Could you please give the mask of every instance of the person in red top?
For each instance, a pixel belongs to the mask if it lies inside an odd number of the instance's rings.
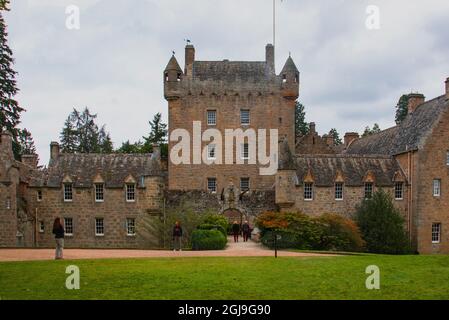
[[[174,247],[174,251],[182,251],[182,239],[183,231],[179,221],[177,221],[173,229],[173,237]]]

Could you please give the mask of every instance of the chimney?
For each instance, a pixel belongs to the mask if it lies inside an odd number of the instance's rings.
[[[193,45],[187,45],[185,49],[185,76],[190,77],[192,77],[193,73],[193,64],[195,60],[195,49]]]
[[[359,139],[359,134],[355,132],[348,132],[350,133],[346,133],[344,137],[345,148],[348,148],[351,144],[354,141],[358,139]]]
[[[330,135],[324,135],[323,138],[328,146],[331,147],[335,146],[334,145],[334,140],[333,136],[329,134]]]
[[[411,114],[422,104],[425,102],[425,97],[423,94],[417,93],[412,93],[408,95],[409,99],[408,106],[408,113]]]
[[[447,78],[446,81],[446,100],[449,100],[449,78]]]
[[[275,49],[273,45],[271,44],[267,44],[266,49],[266,62],[270,73],[275,74]]]
[[[316,133],[316,125],[313,121],[311,124],[310,122],[310,133]]]
[[[0,151],[3,153],[9,154],[11,157],[13,153],[12,148],[12,134],[8,131],[2,131],[0,135]]]
[[[32,155],[22,155],[21,160],[21,162],[35,169],[38,167],[38,155],[34,154],[30,154]]]
[[[56,161],[58,159],[60,152],[60,146],[58,142],[51,142],[50,147],[50,160],[52,161]]]
[[[152,147],[153,151],[152,152],[152,159],[160,161],[161,159],[161,149],[160,145],[156,144],[153,144]]]

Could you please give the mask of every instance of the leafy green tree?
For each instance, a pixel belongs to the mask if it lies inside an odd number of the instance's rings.
[[[167,128],[167,124],[163,123],[162,118],[162,113],[157,113],[154,117],[149,123],[151,129],[149,134],[147,137],[143,137],[144,141],[143,149],[143,153],[147,153],[152,152],[153,144],[157,144],[159,145],[167,143],[167,135],[168,133]]]
[[[17,127],[20,122],[20,115],[24,110],[14,98],[17,94],[19,90],[17,87],[16,77],[17,73],[13,68],[14,60],[12,51],[9,47],[7,41],[8,36],[6,23],[3,16],[3,11],[9,11],[9,0],[0,0],[0,131],[7,130],[13,135],[13,149],[16,159],[20,159],[21,148],[19,138],[20,134],[20,129]]]
[[[408,114],[408,108],[409,96],[407,95],[402,95],[399,100],[397,105],[396,106],[396,118],[395,120],[398,125],[404,121],[404,120]]]
[[[296,102],[295,111],[295,131],[296,137],[304,136],[304,135],[308,134],[309,130],[309,125],[306,121],[306,117],[305,106],[299,102]]]
[[[379,190],[373,194],[372,199],[364,200],[357,209],[355,219],[361,231],[363,238],[366,242],[366,247],[369,252],[387,254],[402,254],[410,252],[410,245],[407,233],[404,227],[404,219],[399,211],[393,204],[392,197],[383,190]]]
[[[139,141],[135,143],[131,143],[129,140],[125,142],[121,144],[123,145],[115,152],[126,154],[137,154],[142,153],[143,143],[140,141]]]
[[[338,132],[335,128],[334,128],[330,130],[329,135],[333,137],[335,147],[343,144],[343,142]]]
[[[364,134],[363,132],[362,137],[367,137],[378,133],[381,132],[380,126],[376,123],[375,123],[372,129],[368,126],[365,129]]]
[[[60,135],[61,148],[63,152],[68,153],[109,153],[113,152],[113,146],[110,134],[106,132],[105,126],[99,127],[96,123],[97,114],[91,114],[87,106],[81,113],[76,109],[74,109],[65,122]]]

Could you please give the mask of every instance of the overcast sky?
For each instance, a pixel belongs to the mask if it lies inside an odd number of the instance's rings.
[[[191,39],[196,48],[196,55],[198,60],[264,60],[264,46],[272,41],[272,0],[14,0],[12,6],[12,11],[6,14],[9,31],[9,43],[14,52],[20,92],[17,100],[28,110],[23,116],[23,126],[32,131],[43,165],[48,162],[50,141],[57,141],[64,121],[74,107],[80,109],[87,106],[98,115],[98,123],[107,125],[116,147],[126,140],[138,140],[149,131],[148,121],[159,111],[167,118],[167,103],[163,97],[162,73],[174,49],[180,65],[184,65],[184,39]],[[300,101],[306,105],[307,121],[316,121],[318,130],[322,135],[335,126],[342,135],[348,131],[363,131],[365,126],[378,122],[383,129],[394,125],[394,107],[401,94],[419,91],[431,99],[444,93],[444,81],[449,74],[449,0],[370,0],[284,0],[278,4],[277,19],[276,67],[279,73],[290,51],[301,73]],[[80,30],[66,29],[66,7],[71,4],[80,6]],[[377,5],[380,10],[380,30],[371,30],[366,27],[367,5]]]

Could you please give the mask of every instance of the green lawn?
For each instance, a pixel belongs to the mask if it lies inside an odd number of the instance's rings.
[[[25,262],[15,263],[0,263],[0,298],[5,300],[12,299],[192,299],[372,299],[449,299],[449,256],[392,256],[362,255],[357,256],[322,257],[316,258],[215,258],[139,259],[117,260]],[[77,291],[70,291],[65,288],[65,267],[72,264],[77,265],[81,271],[81,289]],[[381,290],[371,291],[365,288],[366,275],[365,270],[368,265],[378,265],[381,271]]]

